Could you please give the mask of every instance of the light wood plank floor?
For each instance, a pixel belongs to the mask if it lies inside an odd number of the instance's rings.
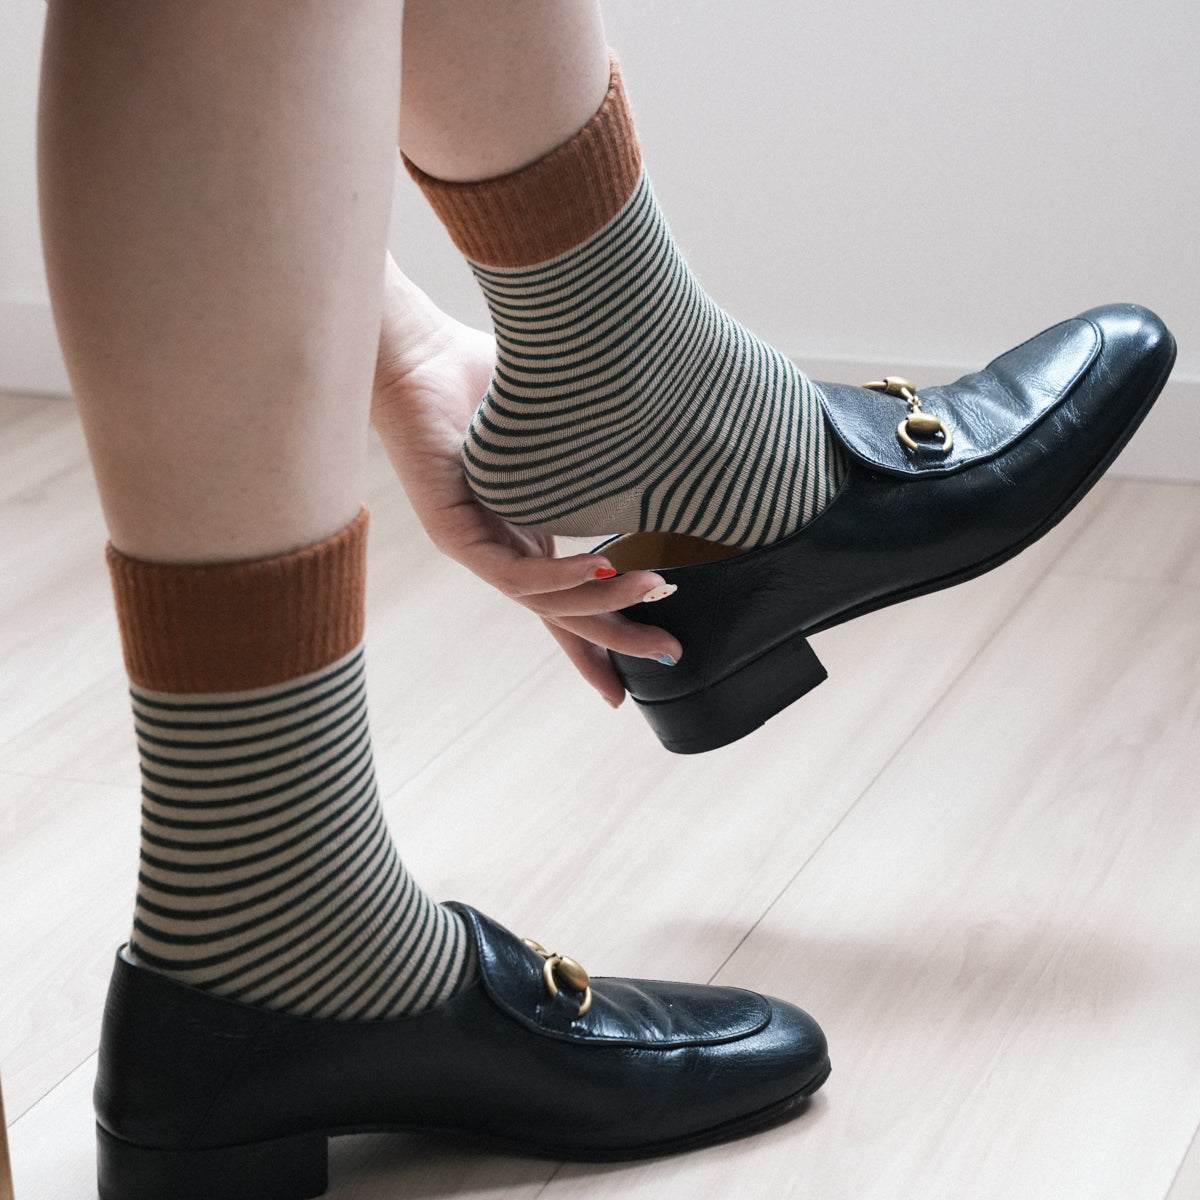
[[[666,755],[632,709],[613,713],[578,682],[535,621],[429,549],[379,453],[373,455],[369,642],[373,727],[386,806],[408,862],[435,894],[469,900],[516,930],[572,953],[597,973],[631,973],[751,985],[799,1001],[821,1019],[831,1039],[835,1074],[798,1121],[739,1143],[653,1163],[596,1167],[499,1158],[428,1137],[342,1138],[331,1156],[334,1200],[467,1196],[500,1198],[791,1197],[825,1200],[1197,1200],[1200,1185],[1200,488],[1106,480],[1065,524],[1014,563],[973,584],[861,620],[815,639],[831,680],[747,741],[696,759]],[[0,1059],[19,1200],[80,1200],[95,1196],[90,1095],[101,1006],[113,950],[127,932],[136,852],[137,772],[102,552],[104,533],[74,412],[65,402],[0,396]]]

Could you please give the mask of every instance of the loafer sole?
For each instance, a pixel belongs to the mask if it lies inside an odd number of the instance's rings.
[[[800,1113],[832,1071],[827,1058],[811,1081],[795,1094],[752,1114],[688,1136],[614,1151],[542,1140],[527,1141],[492,1137],[453,1127],[419,1123],[357,1126],[353,1128],[315,1130],[247,1144],[192,1150],[172,1150],[146,1147],[123,1141],[96,1124],[99,1200],[183,1200],[241,1200],[311,1200],[327,1191],[329,1138],[365,1134],[408,1134],[431,1135],[506,1154],[553,1160],[592,1162],[634,1161],[679,1154],[747,1136],[784,1123]]]

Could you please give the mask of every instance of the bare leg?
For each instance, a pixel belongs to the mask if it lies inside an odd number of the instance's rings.
[[[388,1017],[434,1007],[470,979],[473,953],[462,919],[421,892],[396,855],[377,796],[367,721],[362,650],[366,533],[362,504],[368,413],[379,334],[386,234],[395,157],[402,15],[398,0],[52,0],[46,41],[41,132],[42,193],[48,265],[57,318],[112,538],[109,554],[143,767],[141,863],[129,956],[137,965],[198,989],[271,1009],[321,1018]]]
[[[116,0],[104,4],[51,0],[40,133],[43,218],[49,278],[61,335],[114,545],[126,553],[163,562],[247,558],[295,549],[329,535],[353,518],[361,502],[366,423],[376,345],[397,116],[401,0],[349,0],[343,3],[284,0]]]
[[[404,76],[400,142],[407,156],[432,175],[449,180],[482,179],[516,170],[566,141],[588,121],[603,101],[609,80],[609,60],[598,0],[516,0],[497,5],[493,0],[408,0],[404,17]]]

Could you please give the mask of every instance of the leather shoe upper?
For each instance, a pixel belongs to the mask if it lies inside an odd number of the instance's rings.
[[[1103,344],[1099,326],[1087,318],[1076,318],[1058,324],[994,360],[987,368],[947,385],[919,389],[923,411],[942,419],[952,435],[952,448],[943,455],[935,442],[911,451],[896,435],[897,425],[906,413],[903,399],[859,387],[822,383],[817,385],[826,418],[845,449],[869,469],[903,477],[948,475],[1000,456],[1053,410],[1095,363]]]
[[[770,1003],[761,995],[740,989],[614,978],[595,981],[593,1002],[584,1016],[578,1016],[579,1001],[565,989],[551,997],[543,978],[543,958],[481,913],[459,906],[474,930],[483,985],[492,1001],[515,1021],[540,1034],[574,1041],[655,1049],[712,1044],[746,1037],[765,1029],[773,1015]]]
[[[642,534],[619,538],[602,547],[617,569],[656,568],[679,590],[651,606],[634,605],[623,616],[667,629],[682,643],[684,654],[675,667],[611,652],[618,674],[635,700],[652,703],[670,702],[705,689],[796,635],[806,636],[875,609],[970,579],[1014,556],[1065,516],[1117,455],[1162,389],[1175,359],[1175,341],[1155,314],[1132,304],[1092,309],[1037,336],[955,383],[917,390],[922,408],[945,422],[953,437],[953,449],[943,456],[935,446],[909,450],[898,440],[897,425],[907,412],[903,399],[860,388],[822,383],[815,385],[830,425],[848,453],[849,469],[835,497],[813,521],[786,539],[742,554],[665,569],[641,554]],[[657,535],[643,543],[657,553],[664,539]]]
[[[392,1128],[446,1129],[533,1152],[565,1157],[608,1158],[665,1152],[717,1138],[816,1089],[829,1071],[825,1039],[813,1019],[793,1006],[738,989],[603,978],[592,979],[593,1006],[580,1018],[580,997],[561,989],[556,999],[545,990],[542,957],[494,922],[469,908],[458,906],[477,945],[480,978],[444,1004],[421,1015],[369,1022],[334,1021],[291,1016],[228,1001],[177,983],[118,957],[105,1012],[95,1093],[97,1120],[110,1135],[137,1146],[168,1149],[226,1147],[314,1131],[330,1133]]]

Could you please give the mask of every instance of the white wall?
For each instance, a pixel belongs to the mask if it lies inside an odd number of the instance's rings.
[[[67,384],[51,322],[40,251],[35,180],[35,126],[37,79],[44,11],[42,0],[0,0],[0,389],[58,392],[66,389]]]
[[[1057,319],[1098,303],[1131,298],[1159,310],[1181,343],[1173,386],[1120,464],[1129,472],[1200,479],[1200,239],[1196,231],[1200,176],[1200,109],[1193,66],[1200,55],[1200,11],[1194,1],[1016,0],[1006,5],[830,0],[607,0],[608,36],[621,55],[652,177],[674,228],[704,283],[732,312],[814,371],[854,380],[887,364],[931,383],[972,367]],[[60,389],[36,247],[32,120],[42,0],[0,0],[6,8],[0,59],[0,202],[0,387]],[[444,305],[466,319],[486,319],[473,282],[407,180],[400,177],[392,241],[400,261]]]

